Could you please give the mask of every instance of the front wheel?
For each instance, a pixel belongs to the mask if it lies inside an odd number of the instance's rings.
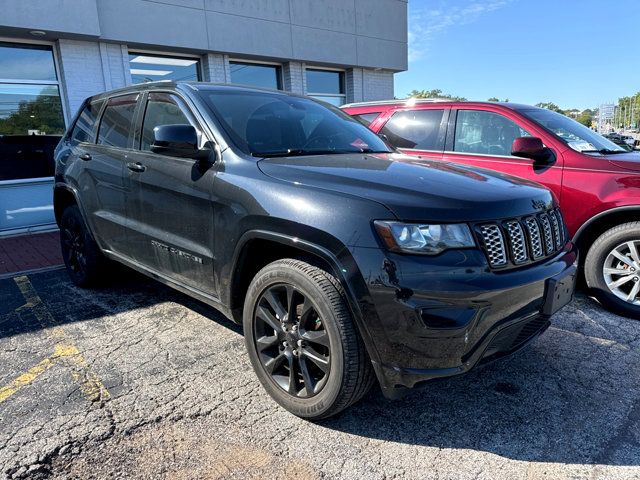
[[[304,418],[315,420],[332,416],[356,402],[369,390],[375,379],[371,363],[366,353],[363,342],[354,325],[339,282],[326,271],[299,260],[285,259],[271,263],[258,272],[249,287],[244,306],[243,322],[246,345],[251,363],[261,383],[274,400],[291,413]]]
[[[618,314],[632,318],[640,319],[640,222],[632,222],[617,226],[603,233],[593,244],[589,250],[585,262],[585,279],[590,293],[594,296],[606,307]]]

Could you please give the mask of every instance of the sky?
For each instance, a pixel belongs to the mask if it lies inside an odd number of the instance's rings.
[[[422,90],[440,89],[445,93],[465,97],[471,100],[486,100],[491,97],[529,104],[552,102],[563,108],[591,108],[640,91],[640,0],[409,0],[409,70],[395,75],[395,96],[403,99],[413,89]]]

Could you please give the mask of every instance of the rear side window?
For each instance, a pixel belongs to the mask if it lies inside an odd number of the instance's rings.
[[[91,102],[86,105],[79,116],[75,124],[70,137],[72,141],[80,143],[81,142],[93,142],[95,128],[100,110],[104,102],[102,99],[97,101]]]
[[[133,120],[138,94],[132,94],[110,98],[101,119],[98,136],[98,144],[124,148],[128,148],[128,141],[130,133],[132,130]]]
[[[141,150],[149,150],[154,141],[154,135],[153,130],[156,126],[163,125],[191,124],[184,112],[187,108],[179,97],[171,94],[161,93],[150,93],[146,107],[142,131]]]
[[[492,112],[476,110],[460,110],[457,114],[454,147],[454,151],[459,152],[477,154],[507,156],[511,155],[513,141],[519,137],[530,136],[530,134],[515,123],[502,115]]]
[[[386,124],[380,132],[386,136],[391,144],[399,148],[423,150],[443,150],[444,146],[443,138],[440,133],[444,110],[430,109],[428,110],[422,110],[404,111],[396,112]]]
[[[357,114],[351,115],[355,118],[359,120],[364,124],[368,126],[379,116],[381,112],[374,112],[372,113]]]

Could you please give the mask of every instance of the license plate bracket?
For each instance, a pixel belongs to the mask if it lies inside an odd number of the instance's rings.
[[[577,270],[576,265],[555,276],[548,279],[545,286],[545,299],[541,313],[545,315],[551,316],[569,303],[573,298],[575,287]]]

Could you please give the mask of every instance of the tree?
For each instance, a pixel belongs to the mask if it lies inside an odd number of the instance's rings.
[[[578,122],[590,128],[592,124],[593,120],[593,116],[586,110],[585,110],[578,115],[576,119]]]
[[[640,92],[637,92],[635,95],[623,97],[618,99],[618,103],[616,111],[616,116],[615,123],[625,127],[631,126],[633,127],[637,126],[640,119]]]
[[[534,106],[541,108],[545,108],[553,111],[558,113],[565,114],[565,111],[555,104],[551,102],[542,102],[537,104]]]
[[[447,99],[457,101],[462,101],[466,100],[466,98],[443,93],[441,89],[434,89],[430,90],[412,90],[407,97],[412,98],[418,98],[422,99],[427,98],[436,98]]]
[[[24,100],[19,103],[17,108],[4,118],[0,118],[0,135],[27,135],[29,130],[36,130],[50,134],[60,134],[64,133],[65,127],[61,108],[60,99],[57,95],[57,90],[53,87],[44,89],[41,95],[30,101]]]
[[[501,100],[497,97],[492,97],[487,100],[489,102],[505,102],[505,103],[509,102],[509,98],[505,98],[504,100]]]

